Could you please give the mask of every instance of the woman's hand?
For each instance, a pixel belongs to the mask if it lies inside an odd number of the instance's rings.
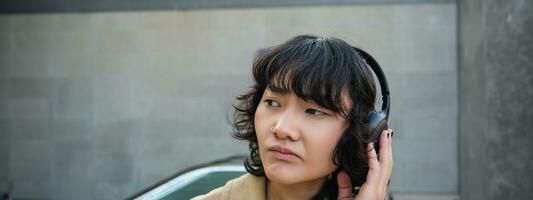
[[[365,182],[361,187],[355,199],[352,195],[352,187],[350,179],[346,172],[342,171],[338,173],[337,181],[339,189],[338,198],[340,200],[356,199],[357,200],[382,200],[385,198],[387,186],[391,175],[393,165],[392,152],[392,129],[387,129],[382,132],[380,140],[380,147],[379,158],[371,142],[368,146],[368,158],[369,170]]]

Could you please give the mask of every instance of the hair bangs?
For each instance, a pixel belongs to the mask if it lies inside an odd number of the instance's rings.
[[[331,52],[331,48],[324,44],[319,45],[314,42],[318,41],[313,39],[312,43],[305,43],[277,52],[269,62],[265,72],[266,76],[264,82],[271,91],[284,94],[292,92],[297,96],[305,101],[311,101],[324,108],[339,114],[344,117],[347,117],[349,110],[349,101],[346,101],[345,96],[349,95],[350,88],[351,84],[350,73],[340,73],[347,70],[338,70],[342,68],[350,68],[345,65],[344,59]]]

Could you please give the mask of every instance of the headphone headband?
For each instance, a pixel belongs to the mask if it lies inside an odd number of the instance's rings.
[[[363,50],[359,48],[355,47],[353,47],[363,58],[367,64],[377,76],[379,84],[381,89],[382,101],[383,101],[381,111],[385,113],[386,115],[386,119],[390,118],[389,117],[390,109],[390,94],[389,89],[385,75],[379,64],[377,62],[370,54]]]

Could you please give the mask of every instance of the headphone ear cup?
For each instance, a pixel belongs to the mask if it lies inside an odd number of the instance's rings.
[[[378,112],[374,111],[370,114],[369,119],[369,121],[370,139],[371,142],[374,142],[374,148],[378,153],[379,151],[379,141],[381,134],[384,130],[388,128],[388,123],[386,117],[387,117],[385,113],[381,111]]]

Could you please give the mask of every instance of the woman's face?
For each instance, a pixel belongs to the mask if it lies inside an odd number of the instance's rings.
[[[292,184],[324,178],[335,170],[337,166],[332,161],[332,155],[336,145],[342,134],[348,125],[345,119],[339,115],[329,110],[322,108],[313,102],[307,102],[299,98],[291,92],[284,94],[273,92],[267,88],[263,94],[261,101],[258,106],[255,115],[254,123],[257,136],[261,160],[267,177],[272,181],[284,184]]]

